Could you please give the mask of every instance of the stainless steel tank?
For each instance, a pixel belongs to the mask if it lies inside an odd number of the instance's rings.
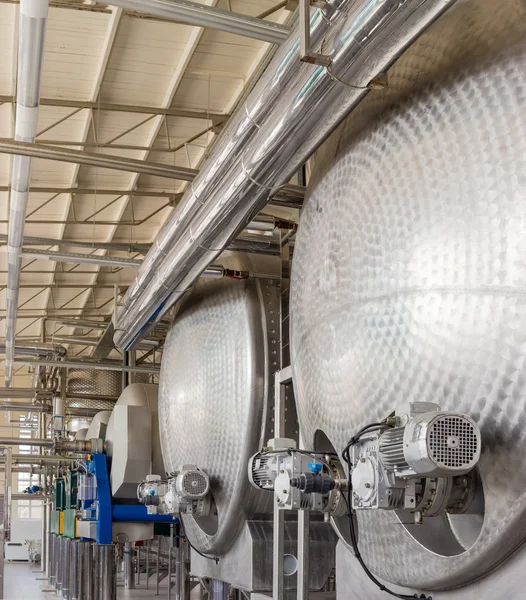
[[[483,451],[479,469],[484,489],[484,508],[470,518],[435,521],[435,535],[419,537],[426,529],[405,527],[393,511],[359,512],[359,544],[365,561],[376,574],[390,582],[419,589],[440,590],[467,584],[489,573],[526,541],[524,522],[526,515],[526,302],[526,3],[518,0],[459,1],[390,70],[387,89],[373,92],[317,155],[293,259],[291,310],[291,346],[293,374],[300,424],[307,444],[316,444],[321,430],[339,452],[361,427],[381,418],[406,401],[436,401],[444,409],[469,413],[482,429]]]
[[[217,509],[217,516],[196,519],[188,516],[183,517],[185,529],[192,543],[202,552],[218,555],[224,553],[232,546],[246,519],[269,508],[267,495],[256,492],[249,483],[246,472],[248,460],[273,433],[269,405],[273,401],[272,372],[278,367],[277,342],[279,333],[278,288],[276,280],[199,280],[179,310],[166,341],[161,368],[159,395],[159,421],[164,464],[168,473],[186,464],[194,464],[206,471],[210,478],[212,495]],[[221,264],[233,269],[247,270],[252,267],[245,256],[239,254],[221,258]],[[258,266],[259,272],[268,272],[271,263]]]

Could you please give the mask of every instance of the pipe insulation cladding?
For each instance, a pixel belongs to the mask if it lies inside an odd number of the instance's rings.
[[[288,41],[280,47],[260,81],[247,100],[230,120],[199,175],[188,189],[169,222],[160,234],[138,272],[136,280],[124,297],[124,307],[114,314],[116,346],[128,350],[134,346],[184,293],[200,274],[267,203],[273,191],[287,183],[317,148],[368,92],[372,81],[387,69],[416,38],[452,4],[455,0],[363,0],[356,2],[329,3],[323,10],[315,8],[311,14],[311,38],[313,45],[322,46],[331,59],[330,67],[315,66],[301,61],[299,50],[299,27],[295,27]]]
[[[48,0],[20,0],[18,55],[17,96],[15,126],[15,140],[21,142],[34,142],[37,130],[39,108],[40,86],[48,7]],[[21,253],[31,174],[31,158],[15,155],[12,164],[11,187],[8,232],[8,280],[6,294],[6,326],[5,341],[6,349],[5,372],[5,384],[9,387],[12,382],[12,374],[15,350],[16,321],[19,293],[22,258]]]

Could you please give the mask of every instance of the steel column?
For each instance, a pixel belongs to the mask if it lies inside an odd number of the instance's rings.
[[[134,563],[133,559],[134,545],[129,542],[124,542],[124,559],[123,563],[124,577],[124,585],[125,589],[135,589],[135,582]]]

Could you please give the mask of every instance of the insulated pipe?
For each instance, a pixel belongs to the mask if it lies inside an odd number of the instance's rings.
[[[289,27],[254,17],[222,9],[214,8],[187,0],[115,0],[113,4],[120,7],[145,13],[162,18],[197,26],[215,29],[275,44],[281,44],[286,41],[290,34]]]
[[[20,0],[16,115],[15,122],[15,141],[20,142],[34,142],[37,130],[42,65],[48,6],[48,0]],[[21,251],[29,191],[31,168],[31,158],[15,155],[12,164],[10,207],[8,229],[8,281],[6,299],[6,330],[5,334],[6,346],[5,381],[7,386],[11,385],[15,347],[16,321],[22,258]]]
[[[303,65],[299,55],[299,35],[297,24],[289,38],[277,51],[272,62],[264,72],[245,102],[237,110],[227,123],[213,147],[209,157],[192,183],[187,189],[170,220],[163,228],[157,237],[137,273],[135,280],[128,289],[123,299],[123,311],[132,310],[136,313],[142,293],[157,276],[152,267],[160,264],[180,235],[187,229],[197,213],[210,198],[231,167],[243,153],[246,146],[257,132],[268,115],[279,106],[283,95]],[[311,42],[313,46],[320,44],[324,37],[333,27],[340,13],[340,8],[348,0],[329,0],[325,7],[314,11],[310,20]],[[127,345],[127,336],[119,330],[126,327],[118,311],[114,316],[116,333],[115,338],[117,345]]]
[[[387,70],[406,48],[456,0],[362,0],[352,3],[338,21],[339,26],[324,43],[324,53],[331,57],[329,66],[317,66],[300,62],[298,27],[291,35],[297,45],[289,49],[291,56],[285,57],[278,51],[268,70],[277,76],[292,62],[296,68],[264,121],[249,139],[245,140],[227,174],[219,181],[215,177],[196,193],[196,182],[189,188],[198,198],[198,207],[193,198],[185,195],[167,226],[159,236],[138,272],[135,285],[130,287],[123,300],[124,308],[114,314],[115,331],[114,340],[116,347],[127,350],[132,349],[199,276],[200,272],[218,256],[233,238],[266,204],[273,191],[285,183],[325,140],[368,92],[375,79]],[[246,103],[240,111],[249,110]],[[184,218],[190,211],[191,219]]]
[[[156,163],[120,156],[92,153],[42,144],[19,141],[6,138],[0,138],[0,152],[30,158],[36,158],[61,162],[67,162],[121,171],[148,175],[191,182],[199,173],[197,169],[175,166],[171,166],[160,163]],[[289,206],[287,200],[291,197],[295,200],[304,196],[304,187],[288,184],[277,190],[278,205]],[[123,190],[124,195],[127,190]]]

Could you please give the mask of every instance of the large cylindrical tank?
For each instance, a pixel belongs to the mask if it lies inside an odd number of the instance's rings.
[[[291,344],[293,375],[300,424],[306,445],[326,436],[339,453],[361,427],[385,417],[403,403],[415,401],[437,402],[443,409],[469,413],[482,429],[483,446],[480,467],[485,507],[471,517],[435,521],[431,537],[424,535],[434,519],[421,527],[405,526],[393,511],[358,512],[359,545],[366,564],[384,580],[419,589],[439,590],[467,584],[492,571],[525,542],[526,494],[526,300],[526,4],[518,0],[460,1],[405,53],[388,74],[388,88],[373,92],[319,152],[300,224],[293,262],[291,301]]]
[[[272,434],[270,403],[273,398],[272,373],[278,367],[277,344],[279,334],[278,287],[276,280],[250,280],[216,279],[199,281],[181,307],[166,340],[160,374],[159,414],[162,450],[166,471],[171,472],[187,464],[197,465],[209,475],[217,516],[197,519],[187,516],[183,517],[186,532],[194,545],[202,552],[219,555],[227,551],[234,542],[246,519],[255,514],[268,510],[268,497],[252,488],[247,477],[248,460]],[[251,265],[247,258],[239,255],[221,256],[221,265],[237,270],[250,270]],[[268,261],[253,268],[261,273],[276,268],[276,264]]]

